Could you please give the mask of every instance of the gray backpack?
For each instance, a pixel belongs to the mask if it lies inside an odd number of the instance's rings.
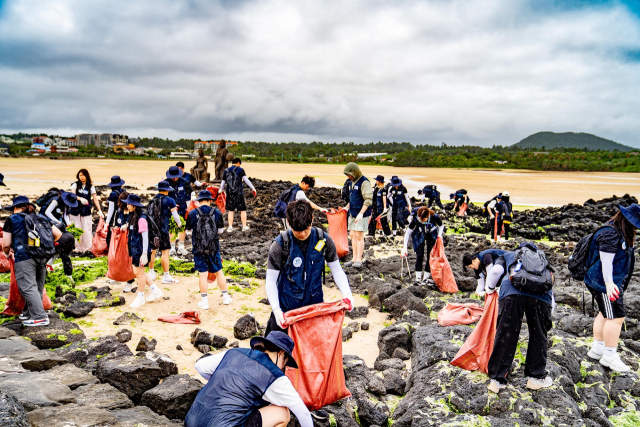
[[[541,295],[545,294],[552,289],[554,282],[553,270],[550,266],[543,251],[539,250],[533,245],[529,243],[524,243],[515,250],[515,267],[513,273],[510,277],[510,281],[517,290],[527,293]]]

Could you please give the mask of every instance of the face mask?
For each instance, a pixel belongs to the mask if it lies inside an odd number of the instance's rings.
[[[428,222],[430,218],[428,216],[425,220],[419,219],[420,223],[424,224]]]

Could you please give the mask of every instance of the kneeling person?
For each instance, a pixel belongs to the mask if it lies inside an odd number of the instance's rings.
[[[224,224],[222,215],[218,209],[211,206],[213,199],[211,192],[207,190],[201,190],[197,201],[201,204],[188,214],[186,229],[193,230],[192,236],[194,261],[195,267],[199,274],[199,284],[202,300],[197,306],[202,309],[209,309],[208,296],[208,273],[215,273],[217,283],[222,292],[223,304],[228,305],[233,301],[228,293],[226,281],[222,268],[218,234],[224,232]]]
[[[325,262],[329,265],[333,278],[343,297],[350,300],[352,310],[354,302],[347,277],[340,264],[335,244],[331,238],[320,229],[312,228],[313,210],[308,201],[301,200],[290,203],[287,208],[287,220],[291,229],[281,233],[272,244],[269,253],[266,280],[267,296],[273,311],[267,325],[265,335],[274,330],[283,331],[284,312],[310,305],[324,302],[322,285]]]

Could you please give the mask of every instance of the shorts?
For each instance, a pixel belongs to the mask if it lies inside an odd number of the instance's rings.
[[[194,253],[194,262],[195,268],[199,273],[203,273],[207,272],[212,273],[216,273],[222,269],[222,263],[221,256],[218,250],[215,255],[202,255]]]
[[[162,251],[171,249],[171,238],[169,232],[165,233],[161,231],[160,230],[159,241],[159,246],[158,250]]]
[[[367,232],[368,230],[369,221],[371,220],[371,216],[365,217],[359,222],[356,225],[355,219],[357,219],[348,215],[348,231],[356,231]]]
[[[244,427],[262,427],[263,424],[261,414],[259,411],[260,410],[256,410],[251,413],[249,417],[245,422]]]
[[[619,297],[619,298],[614,301],[610,301],[606,294],[598,291],[588,286],[586,286],[594,298],[598,306],[599,312],[607,319],[611,319],[622,318],[626,317],[626,315],[623,298],[624,294],[622,292]]]
[[[139,255],[134,255],[132,258],[132,265],[135,267],[140,267],[140,260],[141,254],[137,254]],[[151,258],[151,253],[149,253],[148,256],[148,260],[152,259]]]
[[[242,212],[247,210],[244,194],[240,193],[241,194],[235,194],[229,193],[227,196],[225,208],[228,211],[238,211]]]

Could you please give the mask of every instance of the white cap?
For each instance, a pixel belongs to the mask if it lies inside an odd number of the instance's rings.
[[[504,191],[502,194],[502,196],[507,197],[509,197],[510,196],[508,191]]]

